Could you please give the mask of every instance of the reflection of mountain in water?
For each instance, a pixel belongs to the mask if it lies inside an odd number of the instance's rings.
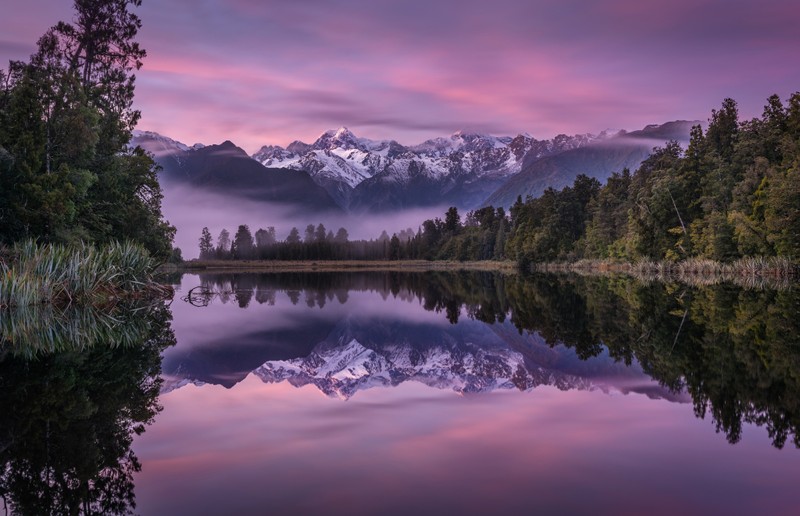
[[[227,298],[228,310],[254,302],[274,304],[298,329],[273,327],[262,332],[233,327],[223,328],[197,345],[165,359],[164,368],[175,382],[202,380],[230,386],[255,370],[266,381],[288,381],[295,385],[315,385],[326,393],[347,398],[362,388],[413,381],[463,393],[515,388],[524,390],[547,383],[563,389],[588,388],[640,392],[656,398],[691,401],[698,417],[710,416],[718,431],[724,432],[731,443],[740,440],[745,422],[766,427],[776,448],[790,441],[800,448],[800,346],[799,289],[788,286],[782,290],[750,289],[724,283],[700,288],[683,284],[643,283],[627,278],[538,275],[524,276],[464,272],[322,274],[318,273],[201,276],[200,281],[208,288],[235,293]],[[237,375],[226,378],[221,373],[223,364]]]
[[[374,349],[368,348],[354,338],[342,337],[336,344],[322,343],[307,357],[290,360],[267,362],[253,372],[267,383],[286,381],[295,386],[314,385],[327,395],[346,399],[352,397],[357,391],[380,386],[395,386],[407,381],[419,382],[437,389],[447,389],[462,393],[486,392],[498,389],[512,389],[527,390],[542,384],[555,385],[562,389],[587,389],[591,384],[588,379],[535,365],[528,366],[522,354],[507,347],[463,342],[450,342],[442,345],[418,347],[409,343],[387,344]]]
[[[457,324],[449,324],[443,316],[440,323],[423,323],[385,316],[378,317],[351,314],[332,320],[309,316],[296,330],[287,328],[241,331],[231,328],[222,337],[181,356],[165,359],[165,392],[189,384],[212,383],[232,387],[252,372],[267,383],[287,382],[297,387],[313,385],[329,396],[348,399],[359,391],[371,388],[396,386],[407,381],[419,382],[431,387],[463,393],[489,392],[498,389],[530,390],[541,385],[554,386],[562,390],[599,388],[643,392],[658,398],[683,399],[656,385],[635,363],[630,367],[603,353],[587,361],[580,358],[573,349],[562,346],[551,346],[537,333],[520,333],[510,321],[488,323],[462,317]],[[268,297],[272,303],[283,298],[272,291]],[[409,292],[400,291],[397,298],[409,301]],[[422,310],[413,303],[402,303],[407,309]],[[338,300],[339,305],[346,303],[346,296]],[[307,299],[315,298],[307,292]]]

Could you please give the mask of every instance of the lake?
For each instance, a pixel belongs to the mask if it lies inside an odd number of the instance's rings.
[[[0,491],[13,511],[38,514],[76,512],[159,514],[480,514],[488,513],[593,514],[799,514],[796,482],[800,475],[800,291],[793,285],[686,284],[636,280],[618,276],[538,275],[523,277],[482,272],[377,272],[184,275],[177,279],[173,302],[119,306],[110,311],[53,311],[0,314],[5,344],[0,359],[0,473]]]

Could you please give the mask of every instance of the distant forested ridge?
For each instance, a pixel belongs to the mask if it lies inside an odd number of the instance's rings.
[[[140,243],[156,256],[167,256],[171,250],[171,240],[175,230],[163,218],[161,212],[162,195],[153,159],[141,149],[128,147],[132,130],[141,116],[133,107],[135,71],[139,69],[146,54],[134,39],[141,25],[140,19],[128,10],[128,6],[140,6],[141,0],[75,0],[74,23],[61,22],[49,29],[38,41],[37,49],[28,62],[12,61],[7,70],[0,70],[0,244],[32,238],[45,242],[109,241],[127,239]]]
[[[276,239],[274,227],[251,236],[248,226],[241,226],[233,242],[228,234],[215,246],[207,230],[200,242],[201,258],[343,259],[514,260],[524,267],[531,263],[589,258],[627,261],[702,258],[726,262],[749,256],[780,256],[795,259],[800,255],[800,92],[790,96],[786,106],[776,94],[768,98],[762,117],[740,122],[736,101],[725,98],[719,110],[712,110],[706,131],[696,124],[685,150],[675,140],[655,149],[634,173],[626,169],[613,173],[605,185],[586,175],[579,175],[572,185],[559,190],[549,188],[538,198],[517,199],[507,215],[504,209],[490,206],[468,212],[463,219],[454,206],[441,219],[425,220],[415,232],[409,229],[390,237],[386,233],[376,240],[349,242],[344,228],[334,235],[322,226],[309,226],[303,239],[295,228],[283,242]]]

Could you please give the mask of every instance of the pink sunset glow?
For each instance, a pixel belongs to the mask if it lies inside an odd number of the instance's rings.
[[[313,387],[293,388],[286,383],[265,384],[252,375],[229,391],[220,386],[185,387],[161,397],[165,410],[136,443],[136,452],[146,465],[137,477],[138,508],[145,513],[233,512],[257,513],[269,508],[292,508],[293,512],[369,514],[436,513],[543,513],[652,514],[727,513],[732,506],[744,513],[796,513],[797,501],[779,495],[792,487],[799,466],[791,454],[775,454],[768,466],[753,460],[766,439],[755,431],[734,449],[715,433],[710,422],[696,419],[689,405],[650,400],[642,395],[610,396],[601,392],[565,391],[545,386],[528,393],[511,392],[462,397],[409,382],[396,388],[367,390],[347,402],[329,400]],[[234,492],[242,494],[233,499],[218,496]],[[754,470],[759,481],[747,480]]]
[[[675,119],[706,119],[725,96],[737,99],[743,118],[759,115],[767,96],[777,92],[783,99],[800,88],[800,68],[794,65],[800,45],[800,10],[793,0],[679,0],[661,3],[621,0],[588,3],[575,0],[522,1],[514,0],[445,2],[346,0],[340,2],[272,0],[145,1],[136,11],[144,23],[138,39],[149,54],[137,78],[136,106],[143,112],[140,128],[160,132],[187,143],[231,140],[252,153],[264,144],[286,144],[295,139],[313,140],[325,129],[345,125],[361,136],[391,138],[409,144],[467,128],[506,135],[527,132],[541,139],[560,133],[598,132],[608,127],[631,129]],[[71,3],[63,0],[32,0],[22,3],[3,0],[0,21],[0,67],[10,59],[26,59],[37,39],[51,24],[71,18]]]

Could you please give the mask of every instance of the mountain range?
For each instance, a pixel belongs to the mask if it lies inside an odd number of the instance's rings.
[[[142,132],[136,131],[131,143],[151,152],[160,166],[159,179],[167,191],[175,186],[187,185],[212,192],[263,202],[282,205],[307,212],[342,212],[340,208],[323,187],[319,186],[306,172],[281,168],[267,168],[248,156],[246,152],[229,141],[216,145],[205,146],[198,144],[191,147],[153,132]]]
[[[538,140],[527,134],[497,136],[459,131],[448,137],[435,138],[414,146],[405,146],[393,140],[374,140],[358,137],[345,127],[325,132],[311,144],[295,140],[285,148],[272,145],[263,147],[251,157],[229,141],[213,146],[188,146],[153,132],[136,132],[132,143],[152,152],[162,168],[162,179],[268,202],[280,202],[315,211],[337,210],[356,213],[394,211],[406,208],[438,206],[456,206],[462,209],[473,209],[490,204],[508,207],[520,196],[537,196],[548,187],[560,188],[571,184],[578,174],[586,174],[603,182],[614,172],[637,168],[653,149],[669,140],[687,142],[691,127],[699,121],[675,121],[630,132],[606,130],[598,134],[560,135],[548,140]]]

